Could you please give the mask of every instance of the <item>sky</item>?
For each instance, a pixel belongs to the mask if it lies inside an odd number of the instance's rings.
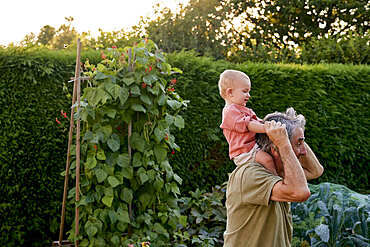
[[[0,27],[0,45],[7,45],[11,42],[18,43],[28,34],[32,32],[37,36],[41,28],[47,24],[57,29],[61,25],[66,23],[65,17],[73,16],[74,20],[71,25],[80,33],[90,31],[93,36],[98,34],[99,27],[104,31],[115,31],[130,27],[138,23],[141,16],[147,16],[152,14],[153,10],[152,6],[157,3],[175,10],[179,3],[186,4],[190,0],[93,0],[60,0],[56,1],[48,0],[5,0],[1,2]]]

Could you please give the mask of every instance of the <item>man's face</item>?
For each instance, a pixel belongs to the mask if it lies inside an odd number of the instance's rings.
[[[298,159],[303,156],[307,153],[304,142],[305,138],[304,136],[304,132],[302,128],[296,128],[293,132],[293,134],[291,140],[291,144],[294,152]]]

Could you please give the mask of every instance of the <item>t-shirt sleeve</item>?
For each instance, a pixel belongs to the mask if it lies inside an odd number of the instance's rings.
[[[252,204],[263,205],[267,206],[269,203],[272,189],[276,183],[282,180],[282,178],[274,175],[267,170],[262,166],[258,164],[250,164],[247,168],[243,170],[241,182],[241,189],[240,187],[241,195],[241,201],[243,204],[247,203]]]
[[[248,132],[247,126],[248,126],[251,119],[251,116],[249,116],[245,113],[244,113],[239,110],[234,106],[230,106],[224,111],[223,122],[221,125],[221,128],[226,129],[232,130],[241,133]]]

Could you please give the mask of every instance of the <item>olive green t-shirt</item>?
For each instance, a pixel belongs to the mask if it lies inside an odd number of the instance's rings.
[[[227,223],[224,235],[224,247],[286,247],[291,246],[292,232],[292,218],[290,208],[290,203],[284,202],[269,201],[273,186],[279,181],[283,179],[271,173],[261,165],[257,163],[250,163],[248,164],[239,166],[233,171],[229,177],[226,195]]]

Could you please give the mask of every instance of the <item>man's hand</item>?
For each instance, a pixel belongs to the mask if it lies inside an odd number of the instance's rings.
[[[264,124],[266,132],[266,133],[270,139],[274,144],[276,146],[279,148],[284,146],[286,145],[290,145],[290,144],[285,124],[281,124],[280,122],[276,122],[273,120],[271,121],[266,121]]]

